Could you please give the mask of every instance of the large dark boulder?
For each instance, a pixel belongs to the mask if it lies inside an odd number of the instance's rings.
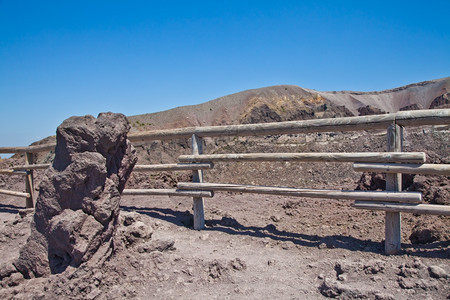
[[[21,249],[19,258],[15,263],[16,268],[27,278],[38,277],[61,272],[69,266],[76,267],[90,259],[98,252],[108,253],[118,223],[120,196],[137,160],[136,152],[127,138],[130,126],[124,114],[101,113],[97,119],[92,116],[72,117],[64,121],[57,129],[57,143],[53,165],[47,170],[39,188],[39,193],[36,204],[34,219],[31,225],[31,234],[25,246]]]

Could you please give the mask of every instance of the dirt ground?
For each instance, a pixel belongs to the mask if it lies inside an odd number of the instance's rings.
[[[351,207],[349,202],[333,200],[310,199],[244,194],[217,193],[213,199],[205,199],[206,230],[198,231],[192,229],[191,199],[175,197],[123,197],[122,202],[122,213],[137,212],[144,223],[152,227],[153,234],[150,240],[139,240],[125,249],[118,249],[108,261],[96,266],[85,264],[76,269],[68,268],[65,272],[38,279],[4,278],[0,295],[1,299],[57,299],[63,298],[84,299],[116,299],[123,298],[146,299],[202,299],[322,299],[328,297],[347,299],[359,298],[370,299],[444,299],[450,297],[450,241],[440,241],[420,246],[411,244],[408,237],[414,224],[420,220],[449,226],[447,217],[403,215],[403,235],[402,254],[393,256],[383,256],[384,213],[358,210]],[[6,196],[0,196],[0,250],[3,266],[18,257],[18,250],[25,242],[28,235],[32,212],[22,211],[23,199]]]

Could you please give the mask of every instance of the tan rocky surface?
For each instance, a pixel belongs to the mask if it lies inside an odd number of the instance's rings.
[[[448,220],[442,217],[403,215],[403,252],[396,256],[383,256],[384,217],[382,212],[359,211],[350,207],[348,202],[252,195],[235,195],[217,192],[216,198],[206,201],[206,229],[202,231],[192,230],[191,199],[168,197],[123,197],[119,230],[124,241],[108,260],[96,265],[85,264],[48,277],[28,280],[10,277],[3,280],[0,295],[3,299],[61,298],[82,299],[147,299],[151,298],[166,299],[184,298],[253,299],[321,299],[326,297],[378,299],[441,299],[449,296],[450,248],[448,239],[421,245],[412,244],[408,239],[412,227],[421,220],[448,227]],[[8,253],[11,259],[18,254],[17,250],[26,240],[29,230],[30,215],[11,217],[11,212],[1,212],[0,216],[7,219],[1,225],[1,253]],[[3,198],[2,205],[16,210],[18,206]],[[127,211],[138,212],[130,215]]]

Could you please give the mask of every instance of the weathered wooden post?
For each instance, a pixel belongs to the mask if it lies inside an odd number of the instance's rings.
[[[205,221],[204,218],[204,201],[202,197],[193,197],[193,226],[195,230],[200,230],[204,228]],[[203,153],[203,147],[202,138],[194,134],[192,136],[192,149],[193,155],[199,155]],[[193,170],[193,182],[203,183],[203,170],[199,169],[197,170]]]
[[[33,170],[26,170],[25,182],[25,186],[26,192],[31,196],[26,198],[26,208],[32,208],[34,207],[33,198],[34,187]],[[33,160],[33,154],[31,153],[26,152],[25,155],[25,164],[27,165],[31,165],[34,163]]]
[[[399,252],[401,248],[401,212],[385,212],[385,254],[390,255],[395,254]],[[387,136],[387,152],[402,152],[403,132],[403,127],[396,124],[392,124],[388,127]],[[402,173],[393,173],[391,174],[386,174],[386,191],[402,191]]]

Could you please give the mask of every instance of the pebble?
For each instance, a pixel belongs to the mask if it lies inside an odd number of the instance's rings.
[[[342,274],[338,275],[337,279],[340,281],[346,281],[347,279],[347,275],[345,274]]]
[[[270,218],[270,220],[272,220],[274,222],[280,222],[281,218],[281,217],[274,215],[273,214]]]
[[[447,276],[447,275],[446,271],[442,268],[438,266],[429,266],[428,270],[431,277],[439,279],[440,278],[446,278]]]
[[[327,247],[326,243],[320,243],[318,247],[320,249],[326,249]]]

